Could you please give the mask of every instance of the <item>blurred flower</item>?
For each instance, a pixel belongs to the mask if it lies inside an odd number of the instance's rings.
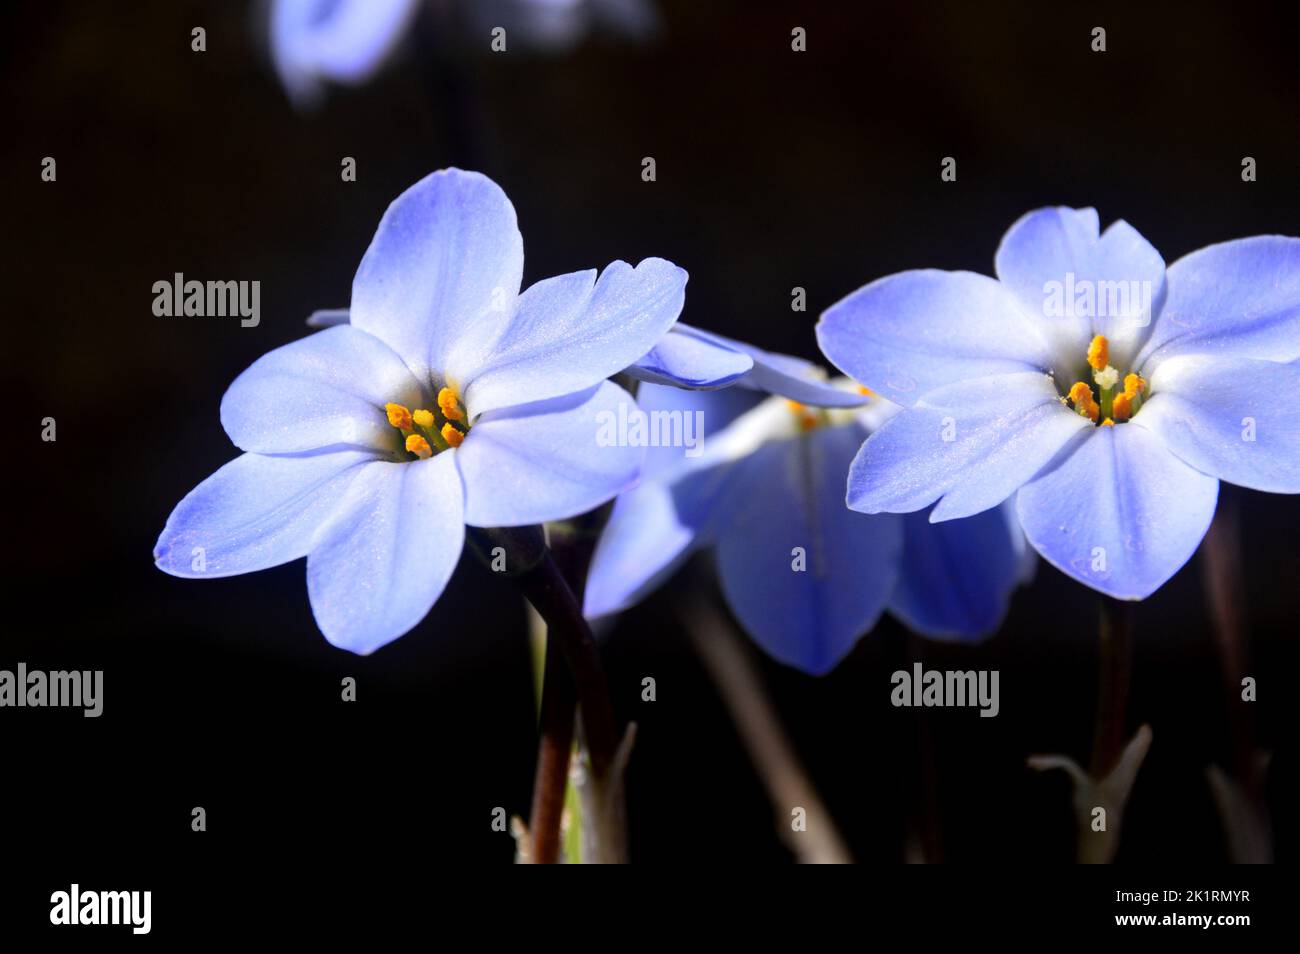
[[[483,175],[447,169],[419,181],[388,208],[354,278],[351,321],[269,352],[237,378],[221,401],[221,424],[244,453],[196,487],[173,511],[154,551],[158,567],[179,577],[220,577],[262,569],[307,556],[308,591],[316,621],[331,644],[365,654],[406,633],[426,615],[442,591],[461,554],[465,524],[486,527],[527,525],[574,516],[598,506],[636,481],[645,449],[599,443],[599,421],[632,398],[606,379],[646,353],[674,322],[683,303],[687,273],[661,258],[568,274],[540,281],[519,293],[524,256],[514,209],[501,189]]]
[[[402,42],[421,6],[421,0],[272,0],[269,19],[270,47],[275,68],[290,99],[300,108],[318,105],[327,83],[355,86],[365,83],[381,68]],[[434,14],[441,17],[441,26],[460,36],[471,35],[487,50],[495,28],[505,29],[506,49],[518,48],[557,53],[572,49],[589,31],[604,30],[631,39],[647,39],[659,29],[659,17],[651,0],[445,0],[430,5]]]
[[[604,32],[630,40],[647,40],[657,33],[661,25],[656,6],[651,0],[465,0],[462,9],[469,19],[471,31],[486,37],[493,27],[503,27],[511,43],[519,40],[525,48],[552,53],[568,52],[591,32]]]
[[[741,389],[714,392],[686,391],[646,384],[638,391],[638,409],[645,415],[686,422],[686,415],[703,414],[704,451],[694,458],[677,446],[650,447],[639,486],[619,496],[594,554],[583,609],[592,618],[623,611],[662,583],[696,550],[713,549],[724,596],[742,625],[761,647],[779,661],[815,675],[831,671],[887,608],[916,631],[940,638],[972,638],[994,631],[1004,616],[1010,593],[1026,570],[1024,541],[1001,510],[967,520],[932,526],[923,516],[865,516],[844,508],[844,477],[863,439],[898,409],[841,386],[837,392],[858,408],[819,409],[778,397],[761,400]],[[805,378],[807,388],[831,386]],[[772,356],[805,367],[798,359]]]
[[[998,280],[969,272],[910,271],[883,278],[851,294],[825,312],[817,329],[822,350],[835,365],[907,409],[870,437],[855,460],[848,484],[848,506],[864,513],[907,513],[934,505],[931,521],[976,515],[1016,495],[1016,509],[1027,537],[1042,556],[1076,580],[1117,598],[1143,599],[1160,587],[1190,558],[1211,523],[1220,479],[1264,491],[1300,493],[1300,368],[1287,364],[1300,358],[1300,239],[1266,235],[1213,245],[1188,255],[1169,267],[1143,237],[1121,220],[1101,233],[1093,209],[1047,208],[1024,215],[1005,235],[994,259]]]
[[[300,107],[314,106],[321,98],[326,81],[353,86],[367,82],[379,69],[399,44],[419,7],[419,0],[273,0],[270,11],[270,44],[273,63],[291,100]]]

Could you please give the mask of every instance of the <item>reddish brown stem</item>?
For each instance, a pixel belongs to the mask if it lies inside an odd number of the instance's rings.
[[[542,527],[473,529],[469,542],[490,560],[495,547],[505,549],[507,569],[547,625],[547,644],[541,709],[539,715],[539,747],[530,824],[531,856],[536,864],[558,861],[561,819],[574,733],[574,713],[577,708],[592,774],[602,780],[614,765],[617,738],[607,682],[600,664],[594,637],[583,615],[580,600],[545,541]],[[566,566],[580,589],[587,561],[566,552]]]
[[[561,841],[561,822],[572,747],[577,697],[573,680],[565,665],[556,640],[548,636],[546,641],[543,688],[539,719],[539,744],[530,818],[531,856],[532,863],[551,864],[559,861]]]
[[[1126,744],[1125,725],[1132,664],[1131,632],[1132,622],[1132,604],[1103,595],[1100,618],[1099,637],[1098,699],[1091,770],[1092,778],[1104,778],[1116,764]]]

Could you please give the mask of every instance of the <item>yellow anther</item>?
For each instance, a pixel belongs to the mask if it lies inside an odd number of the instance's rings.
[[[464,419],[464,413],[460,408],[458,394],[455,388],[447,386],[440,389],[437,398],[438,405],[444,416],[449,421],[460,421]]]
[[[425,409],[420,409],[413,412],[411,416],[415,424],[423,428],[433,428],[435,419],[433,413]]]
[[[411,434],[406,437],[405,444],[405,448],[407,452],[414,454],[422,460],[430,458],[433,454],[432,449],[427,440],[423,437],[417,434]]]
[[[1146,388],[1146,383],[1137,373],[1129,373],[1124,380],[1124,393],[1130,400],[1135,396],[1143,394]]]
[[[1091,421],[1096,422],[1099,415],[1100,409],[1093,396],[1091,388],[1084,382],[1080,381],[1075,383],[1071,388],[1068,395],[1070,400],[1074,404],[1076,411],[1085,416]]]
[[[405,406],[394,403],[387,403],[385,406],[388,420],[391,425],[404,431],[410,430],[412,424],[412,416],[410,411]]]
[[[1100,371],[1107,367],[1109,360],[1109,348],[1107,339],[1101,335],[1096,335],[1088,346],[1087,355],[1088,364],[1096,371]]]
[[[816,413],[801,402],[787,399],[786,404],[797,420],[800,428],[805,431],[816,429],[818,422],[818,418]]]
[[[1108,417],[1103,421],[1101,422],[1101,426],[1114,426],[1115,422],[1113,419]]]
[[[441,435],[450,447],[454,448],[460,446],[464,439],[465,435],[450,423],[445,423],[441,429]]]
[[[858,385],[858,393],[863,396],[872,397],[876,396],[874,391],[863,385]]]
[[[1118,421],[1127,421],[1131,416],[1133,411],[1132,406],[1132,398],[1125,392],[1114,396],[1112,408],[1113,417]]]

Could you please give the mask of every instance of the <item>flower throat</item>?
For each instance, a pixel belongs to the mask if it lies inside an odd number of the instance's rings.
[[[1093,385],[1081,380],[1072,385],[1066,398],[1078,413],[1099,426],[1109,426],[1128,421],[1141,407],[1148,387],[1147,382],[1136,373],[1126,373],[1121,384],[1119,372],[1109,364],[1109,343],[1103,335],[1096,335],[1089,344],[1087,351],[1087,362],[1092,371]]]
[[[460,446],[469,428],[466,422],[466,414],[455,388],[448,386],[441,389],[437,396],[438,414],[426,409],[410,410],[402,404],[388,403],[384,405],[389,423],[401,433],[405,453],[419,460],[427,459],[439,452]],[[443,423],[438,424],[439,417]]]

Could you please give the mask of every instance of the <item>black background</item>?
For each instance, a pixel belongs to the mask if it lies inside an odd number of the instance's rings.
[[[664,34],[643,48],[594,37],[570,55],[490,54],[487,40],[421,21],[399,59],[366,87],[335,90],[316,114],[294,113],[278,85],[245,4],[18,4],[3,13],[4,411],[5,605],[0,668],[105,669],[105,711],[0,710],[0,820],[9,846],[65,859],[67,874],[138,864],[146,886],[168,871],[360,858],[345,877],[392,878],[388,857],[428,870],[512,859],[512,839],[490,829],[492,808],[527,814],[536,743],[523,602],[469,554],[434,611],[415,631],[367,659],[330,648],[312,622],[301,562],[249,576],[205,582],[176,580],[152,568],[151,547],[176,501],[235,452],[217,422],[221,392],[256,356],[302,335],[310,310],[347,305],[352,274],[388,201],[432,169],[456,164],[491,174],[516,204],[527,253],[525,282],[618,259],[665,256],[690,271],[685,321],[812,358],[817,312],[868,280],[914,266],[990,271],[999,235],[1023,211],[1045,204],[1089,205],[1136,225],[1170,261],[1210,242],[1260,233],[1300,234],[1295,25],[1276,4],[1082,5],[663,3]],[[944,861],[1033,867],[1073,859],[1068,783],[1024,768],[1028,753],[1056,751],[1087,758],[1095,696],[1096,596],[1043,565],[996,637],[974,649],[916,643],[887,621],[830,676],[817,680],[762,660],[771,696],[859,861],[896,862],[926,801],[916,712],[889,706],[889,673],[921,655],[928,666],[1001,670],[1001,715],[989,721],[970,710],[932,710],[925,717],[935,769],[930,816]],[[618,716],[641,727],[629,777],[633,860],[786,863],[773,811],[715,692],[675,620],[672,586],[626,616],[603,648]],[[1227,719],[1197,558],[1138,610],[1130,727],[1149,721],[1156,737],[1127,814],[1120,862],[1217,862],[1226,849],[1203,771],[1228,757]],[[1242,510],[1257,722],[1274,759],[1271,790],[1279,861],[1291,856],[1289,699],[1294,669],[1300,502],[1234,491]],[[153,317],[151,284],[178,271],[195,278],[262,281],[262,323]],[[791,27],[808,28],[808,52],[790,52]],[[808,288],[808,313],[789,311],[794,285]],[[341,157],[357,158],[358,182],[340,182]],[[958,181],[940,182],[941,157],[957,157]],[[340,702],[342,677],[357,677],[359,701]],[[40,181],[41,157],[58,159],[57,183]],[[207,53],[190,51],[190,28],[207,28]],[[1241,182],[1241,157],[1258,159],[1258,182]],[[1091,27],[1107,28],[1108,52],[1091,52]],[[658,702],[639,701],[644,675],[657,678]],[[207,809],[208,833],[190,832],[193,806]],[[656,157],[658,182],[641,181],[641,157]],[[58,419],[57,443],[39,439],[44,416]]]

